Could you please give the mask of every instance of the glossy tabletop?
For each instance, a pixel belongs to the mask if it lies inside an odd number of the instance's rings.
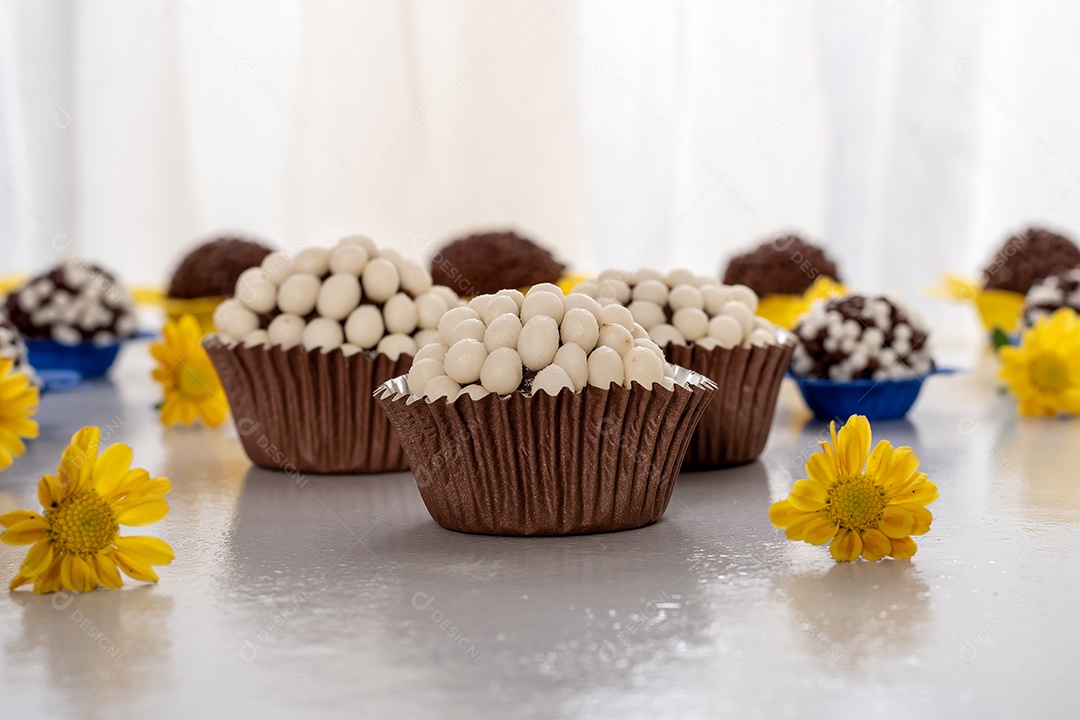
[[[505,718],[741,718],[1078,717],[1080,657],[1080,421],[1020,421],[994,385],[992,358],[973,353],[974,371],[930,380],[908,420],[874,424],[875,437],[913,446],[941,492],[932,529],[913,560],[836,565],[826,549],[788,542],[768,523],[767,505],[785,495],[822,432],[786,380],[769,445],[760,461],[736,469],[681,475],[666,516],[652,527],[615,534],[533,539],[470,536],[443,530],[430,519],[408,473],[367,476],[298,476],[252,468],[232,429],[163,429],[157,421],[146,344],[126,346],[111,381],[42,398],[42,436],[0,479],[0,512],[34,506],[37,477],[53,468],[70,435],[82,424],[99,424],[110,440],[132,444],[137,465],[172,478],[171,514],[151,531],[170,541],[178,556],[155,587],[132,582],[122,590],[46,596],[0,591],[0,702],[4,717],[122,718],[312,717]],[[25,549],[0,547],[0,570],[6,587]]]

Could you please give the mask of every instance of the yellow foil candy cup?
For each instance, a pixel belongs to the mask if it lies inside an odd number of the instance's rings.
[[[985,329],[990,333],[997,327],[1010,334],[1019,327],[1025,295],[1013,291],[994,289],[984,289],[975,281],[954,276],[945,276],[941,287],[932,289],[931,293],[937,296],[964,302],[971,302],[975,304]]]
[[[847,291],[844,286],[824,276],[819,276],[803,295],[775,294],[766,295],[759,300],[757,315],[787,330],[793,329],[799,319],[816,300],[845,295]]]
[[[170,319],[178,322],[183,315],[190,314],[198,321],[201,330],[205,335],[215,331],[213,323],[213,314],[218,305],[227,298],[223,296],[212,296],[190,299],[180,299],[167,297],[164,291],[159,288],[147,287],[137,287],[132,290],[133,297],[138,304],[158,307],[162,308]]]

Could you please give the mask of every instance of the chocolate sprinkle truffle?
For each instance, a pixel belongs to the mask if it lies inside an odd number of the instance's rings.
[[[556,283],[562,276],[565,266],[554,258],[552,253],[528,239],[509,231],[478,233],[453,241],[437,252],[432,260],[431,273],[435,284],[448,286],[464,297],[495,293],[502,289],[527,287],[545,282]]]
[[[933,366],[928,344],[928,330],[919,317],[893,300],[879,296],[850,295],[818,302],[801,318],[794,331],[800,342],[794,354],[792,369],[795,374],[806,377],[836,380],[872,379],[906,379],[931,373]]]
[[[1033,227],[1008,239],[983,271],[983,285],[985,289],[1005,290],[1026,294],[1036,282],[1051,275],[1062,273],[1080,265],[1080,248],[1069,238],[1042,228]]]
[[[1049,276],[1035,283],[1027,293],[1023,308],[1023,325],[1030,327],[1043,317],[1048,316],[1058,309],[1068,307],[1080,314],[1080,266],[1066,272]]]
[[[247,269],[258,266],[272,250],[258,242],[232,237],[224,237],[200,245],[185,256],[173,274],[168,290],[168,297],[176,299],[189,299],[218,296],[232,297],[238,277]]]
[[[14,361],[14,370],[25,372],[29,370],[27,348],[18,330],[7,317],[4,311],[0,308],[0,358],[6,358]]]
[[[46,273],[34,278],[8,296],[4,307],[8,317],[25,339],[50,339],[66,345],[74,345],[84,342],[106,345],[132,336],[137,328],[133,300],[128,292],[118,283],[113,275],[93,264],[69,260]]]
[[[821,248],[795,235],[783,235],[763,243],[754,249],[731,258],[723,277],[724,285],[746,285],[759,296],[774,294],[803,295],[820,275],[840,282],[836,264]]]

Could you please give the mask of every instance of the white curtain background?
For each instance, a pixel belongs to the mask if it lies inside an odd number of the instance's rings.
[[[1080,235],[1080,56],[1073,47],[1080,6],[1064,2],[832,0],[778,2],[620,2],[616,0],[403,0],[396,2],[120,1],[1,0],[0,19],[0,272],[39,269],[76,250],[113,268],[131,283],[162,283],[186,248],[223,230],[247,233],[289,250],[360,231],[416,257],[428,257],[439,244],[468,229],[511,225],[547,244],[579,270],[643,265],[718,271],[725,257],[783,228],[799,230],[829,246],[854,288],[895,291],[940,319],[955,317],[957,332],[976,332],[970,312],[927,299],[921,292],[947,270],[975,274],[1006,234],[1036,221]]]

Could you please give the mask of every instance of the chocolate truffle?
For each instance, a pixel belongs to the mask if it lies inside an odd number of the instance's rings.
[[[800,341],[794,355],[792,370],[799,376],[836,380],[873,379],[903,379],[929,374],[933,368],[928,343],[928,329],[917,315],[889,298],[877,296],[849,295],[818,302],[801,318],[794,331]]]
[[[565,268],[549,251],[512,231],[474,234],[451,242],[436,253],[432,261],[431,274],[435,283],[450,287],[461,295],[470,296],[495,293],[502,289],[526,287],[545,282],[554,283],[560,279]]]
[[[256,242],[239,238],[225,237],[202,244],[186,255],[173,274],[168,290],[168,297],[178,299],[189,299],[218,296],[233,296],[238,277],[249,268],[258,266],[271,251],[268,247]]]
[[[4,311],[0,308],[0,358],[6,358],[14,361],[14,370],[25,372],[29,370],[29,366],[26,346],[18,330],[7,317]]]
[[[1042,228],[1034,227],[1009,238],[994,256],[982,275],[984,288],[1011,291],[1026,294],[1036,282],[1051,275],[1065,272],[1080,265],[1080,248],[1069,238]]]
[[[1032,326],[1040,319],[1063,307],[1069,307],[1080,314],[1080,267],[1061,273],[1052,275],[1041,280],[1032,285],[1025,298],[1022,317],[1024,326]]]
[[[69,260],[46,273],[33,278],[8,296],[5,306],[8,317],[25,339],[51,339],[63,344],[72,345],[87,342],[103,345],[133,336],[136,329],[133,300],[128,292],[118,284],[113,275],[93,264]]]
[[[761,244],[754,249],[731,258],[723,277],[724,285],[744,285],[750,288],[759,296],[774,294],[803,295],[820,275],[839,282],[840,278],[836,264],[821,248],[795,235],[783,235]]]

